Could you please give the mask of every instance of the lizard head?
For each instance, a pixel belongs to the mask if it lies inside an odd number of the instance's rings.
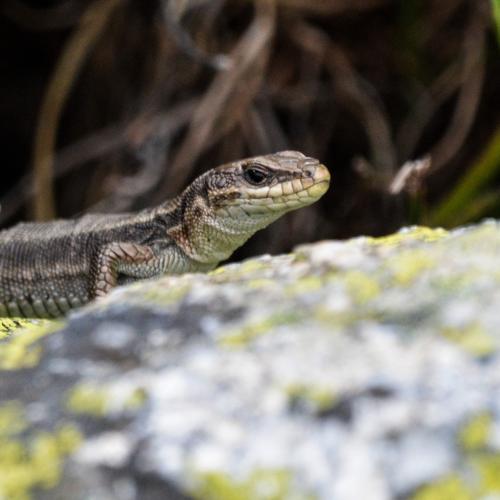
[[[284,151],[278,153],[240,160],[214,169],[207,173],[206,180],[209,206],[222,218],[227,215],[243,219],[252,218],[256,219],[267,218],[275,219],[286,212],[314,203],[327,191],[330,181],[329,170],[317,160],[296,151]]]
[[[169,230],[169,235],[174,238],[183,251],[196,262],[214,265],[227,258],[253,234],[271,223],[285,213],[311,204],[318,200],[328,189],[330,180],[328,169],[317,160],[295,151],[284,151],[278,153],[235,161],[210,170],[194,181],[179,198],[178,206],[183,210],[181,218],[183,223]]]

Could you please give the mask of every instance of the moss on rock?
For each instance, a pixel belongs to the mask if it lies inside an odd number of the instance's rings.
[[[43,350],[41,342],[43,338],[60,329],[62,323],[57,321],[38,321],[36,322],[29,322],[29,326],[24,326],[13,331],[9,335],[0,346],[0,370],[17,370],[35,366],[40,360]]]
[[[50,490],[56,486],[61,480],[65,458],[76,450],[82,441],[82,434],[74,424],[60,422],[53,432],[44,431],[26,432],[28,427],[22,406],[18,402],[12,401],[0,404],[0,497],[9,500],[28,500],[32,498],[36,489]]]
[[[293,485],[293,476],[289,471],[281,469],[260,469],[254,471],[245,478],[238,481],[230,477],[220,473],[214,472],[208,472],[197,477],[198,486],[192,493],[195,499],[203,500],[316,500],[314,495],[302,493]]]

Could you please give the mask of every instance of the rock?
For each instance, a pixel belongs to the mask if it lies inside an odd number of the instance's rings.
[[[142,282],[118,289],[106,298],[69,316],[63,323],[40,322],[7,335],[0,342],[0,499],[97,499],[303,500],[404,499],[423,500],[500,498],[500,223],[490,222],[449,232],[411,227],[389,237],[331,241],[301,246],[289,255],[261,257],[219,268],[208,275],[194,274]]]

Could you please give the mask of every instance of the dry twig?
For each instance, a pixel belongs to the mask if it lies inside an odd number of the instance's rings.
[[[46,220],[54,218],[55,212],[53,185],[53,166],[58,126],[63,108],[76,78],[83,65],[86,57],[101,33],[114,9],[120,4],[122,0],[105,0],[92,3],[82,17],[78,27],[64,48],[48,86],[41,106],[35,138],[33,157],[34,183],[34,211],[36,220]]]

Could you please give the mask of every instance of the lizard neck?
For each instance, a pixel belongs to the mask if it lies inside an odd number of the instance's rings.
[[[261,214],[249,214],[237,206],[215,209],[211,206],[202,175],[170,204],[176,214],[172,219],[173,223],[167,231],[168,236],[172,238],[183,253],[192,261],[195,268],[204,269],[214,267],[220,262],[227,259],[233,252],[250,238],[254,233],[270,224],[281,215],[273,212]]]
[[[273,213],[266,217],[261,217],[249,216],[239,209],[235,208],[229,213],[206,213],[197,223],[195,230],[190,230],[193,226],[188,225],[186,229],[188,236],[191,253],[191,258],[198,262],[216,264],[230,257],[233,252],[247,241],[254,233],[270,224],[275,218]]]

